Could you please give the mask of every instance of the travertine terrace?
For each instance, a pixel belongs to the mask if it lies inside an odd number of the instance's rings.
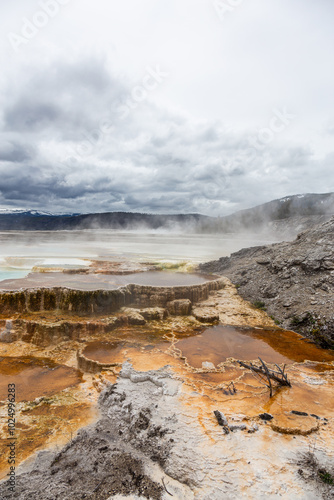
[[[212,278],[207,282],[189,286],[159,287],[130,285],[114,290],[29,289],[3,292],[0,298],[3,309],[0,354],[6,361],[2,370],[5,382],[10,377],[16,377],[11,360],[24,371],[27,367],[37,373],[40,365],[55,375],[32,393],[16,378],[22,396],[17,404],[18,438],[22,476],[18,477],[17,499],[34,498],[34,491],[42,491],[45,499],[64,498],[79,498],[78,486],[82,480],[90,498],[116,498],[116,494],[137,495],[147,498],[169,498],[166,488],[177,499],[213,499],[247,497],[274,498],[314,498],[315,491],[327,494],[324,486],[299,475],[298,458],[317,440],[316,451],[325,465],[331,460],[333,438],[331,396],[333,389],[334,357],[331,352],[319,349],[292,332],[282,331],[268,315],[242,299],[228,278]],[[293,382],[292,388],[278,389],[270,400],[267,388],[248,371],[237,364],[237,355],[255,363],[257,356],[267,357],[269,363],[286,363],[288,375]],[[132,470],[138,479],[125,481],[123,485],[104,468],[106,463],[116,470],[120,467],[125,478]],[[219,425],[214,414],[218,410],[225,415],[228,432]],[[106,455],[97,470],[92,461],[102,447]],[[234,340],[241,336],[249,347],[241,352]],[[63,385],[61,374],[70,369],[72,379]],[[8,499],[5,482],[0,486],[1,498]],[[33,466],[37,451],[50,450],[45,454]],[[267,423],[260,415],[269,412],[274,418]],[[2,477],[7,473],[4,459],[0,464]],[[3,426],[1,438],[5,444],[6,432]],[[78,431],[89,422],[91,427]],[[269,466],[266,457],[273,457]]]

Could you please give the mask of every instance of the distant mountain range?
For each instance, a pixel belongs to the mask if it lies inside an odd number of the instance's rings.
[[[72,214],[54,215],[28,211],[0,213],[0,230],[66,230],[99,229],[127,230],[144,229],[156,230],[159,229],[181,229],[187,226],[192,230],[196,230],[197,227],[205,226],[207,222],[216,219],[198,214],[184,214],[170,215],[148,214],[125,212],[113,212],[89,214]]]
[[[302,194],[285,197],[248,209],[240,211],[226,217],[218,218],[217,223],[217,230],[222,230],[228,232],[236,232],[248,229],[272,227],[274,222],[281,222],[296,218],[309,218],[310,220],[314,217],[334,215],[334,193],[328,193],[324,194]]]
[[[161,229],[203,233],[255,231],[262,230],[290,219],[301,218],[306,221],[325,216],[334,215],[334,192],[325,194],[304,194],[291,196],[272,201],[252,208],[240,211],[226,217],[211,217],[198,214],[187,214],[167,215],[120,212],[94,213],[90,214],[54,214],[43,212],[16,209],[12,210],[0,209],[0,230],[47,230],[51,231],[59,230],[100,229],[127,230],[154,230]]]

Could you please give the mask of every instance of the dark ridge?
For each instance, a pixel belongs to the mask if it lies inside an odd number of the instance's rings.
[[[42,230],[50,231],[59,230],[104,229],[122,230],[141,229],[179,229],[202,233],[230,233],[248,231],[266,230],[287,220],[292,227],[295,222],[300,223],[299,218],[305,218],[305,229],[320,222],[312,218],[334,215],[334,192],[325,194],[314,194],[296,195],[279,199],[245,210],[240,211],[225,217],[212,217],[199,214],[154,214],[123,212],[114,212],[81,214],[59,215],[45,214],[32,211],[9,213],[0,213],[0,230],[25,230],[29,231]]]

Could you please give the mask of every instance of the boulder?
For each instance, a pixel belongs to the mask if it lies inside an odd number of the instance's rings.
[[[188,299],[176,299],[178,300],[174,300],[167,303],[167,308],[168,312],[172,315],[186,316],[191,314],[192,306],[192,302]]]
[[[219,321],[219,312],[212,308],[201,307],[200,307],[193,309],[192,315],[193,313],[193,315],[198,321],[206,323],[213,323]]]
[[[121,311],[124,315],[123,317],[128,324],[133,325],[145,325],[146,321],[142,314],[137,310],[135,309],[130,308],[126,308]]]
[[[140,315],[144,317],[147,321],[156,320],[162,320],[166,318],[167,314],[167,310],[163,308],[157,307],[153,308],[149,308],[141,309],[138,311]]]

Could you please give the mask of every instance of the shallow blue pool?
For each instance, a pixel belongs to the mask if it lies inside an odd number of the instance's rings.
[[[9,279],[19,279],[23,278],[29,274],[30,270],[26,269],[24,269],[0,268],[0,281],[6,280]]]

